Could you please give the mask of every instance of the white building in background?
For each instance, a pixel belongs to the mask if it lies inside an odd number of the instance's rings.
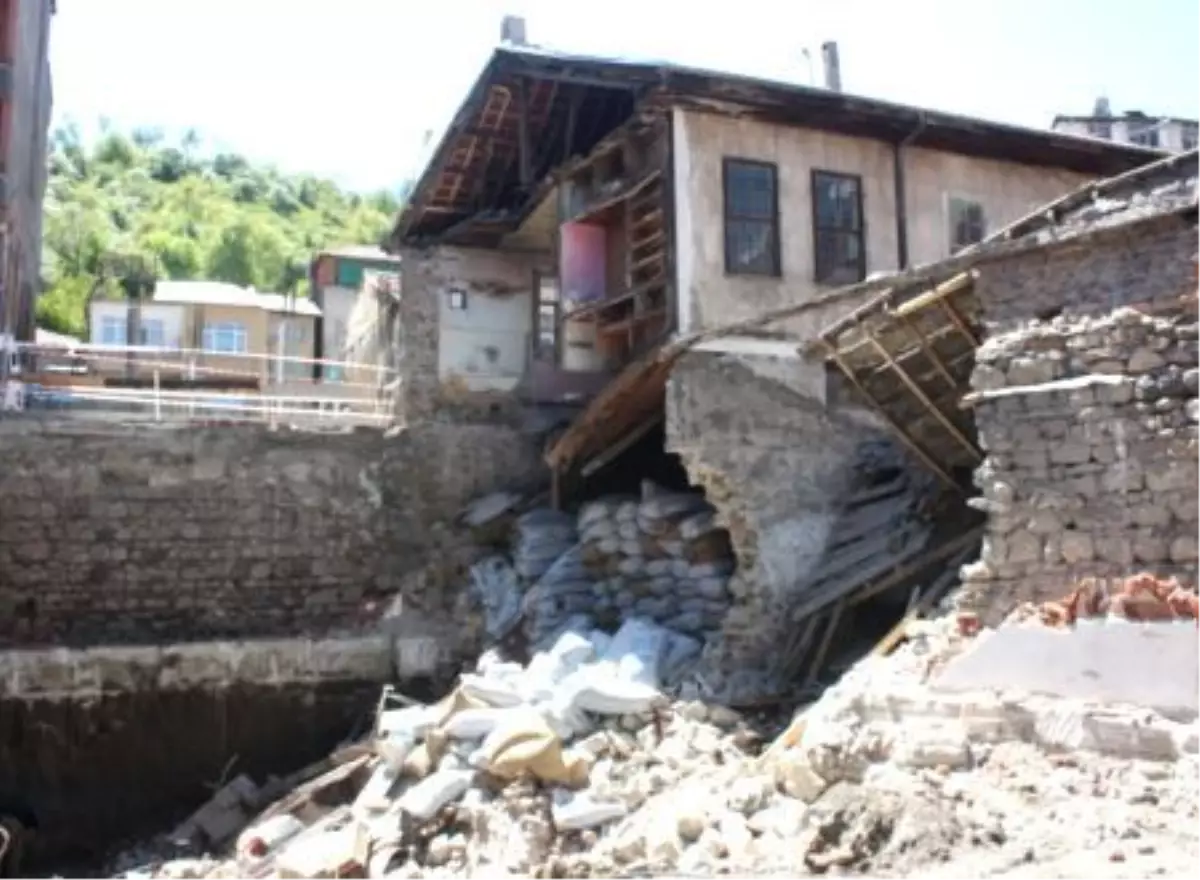
[[[1197,148],[1200,125],[1196,120],[1165,116],[1152,116],[1136,110],[1128,111],[1121,115],[1114,115],[1106,98],[1100,97],[1096,102],[1091,115],[1081,116],[1060,115],[1055,117],[1051,127],[1057,132],[1179,152],[1184,152]]]
[[[186,362],[209,375],[255,377],[264,385],[303,382],[311,384],[320,310],[311,300],[258,291],[227,283],[207,281],[159,281],[152,299],[141,303],[135,319],[126,300],[93,300],[90,305],[90,344],[97,346],[143,346],[164,351],[156,360],[160,367]],[[93,355],[100,368],[124,371],[128,362],[125,354]],[[171,352],[189,351],[185,360]]]

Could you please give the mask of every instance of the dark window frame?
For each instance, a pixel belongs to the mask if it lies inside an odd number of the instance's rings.
[[[812,168],[810,182],[813,255],[813,275],[815,283],[823,285],[842,286],[862,282],[866,276],[866,220],[864,212],[863,184],[861,175]],[[858,224],[856,229],[836,226],[822,226],[820,222],[819,199],[819,182],[823,177],[838,181],[853,181],[855,185],[856,209]],[[833,277],[833,268],[823,265],[822,233],[838,236],[854,235],[858,240],[857,274],[855,278],[847,280]]]
[[[1155,122],[1143,122],[1136,125],[1127,122],[1127,132],[1130,144],[1156,149],[1161,147],[1160,125]]]
[[[948,236],[951,256],[980,242],[987,236],[987,213],[981,201],[966,196],[947,194]],[[967,208],[977,208],[979,215],[979,237],[973,241],[960,241],[958,237],[960,218],[954,213],[957,205]]]
[[[722,229],[724,244],[724,269],[727,276],[737,276],[782,278],[780,213],[779,208],[779,171],[777,163],[726,156],[722,162]],[[771,216],[767,218],[762,216],[740,215],[731,212],[730,197],[731,172],[740,167],[770,171],[772,186]],[[769,227],[771,238],[769,253],[771,265],[767,271],[736,265],[732,257],[730,242],[730,221],[746,224],[759,224]]]

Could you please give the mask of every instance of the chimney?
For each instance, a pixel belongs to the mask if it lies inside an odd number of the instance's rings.
[[[522,16],[506,15],[502,18],[501,31],[501,42],[521,46],[526,45],[526,25],[525,20]]]
[[[1110,103],[1107,97],[1099,96],[1094,103],[1093,116],[1099,118],[1111,118],[1111,112]]]
[[[831,91],[841,92],[841,83],[839,59],[836,41],[828,41],[822,44],[822,53],[824,72],[825,87]]]

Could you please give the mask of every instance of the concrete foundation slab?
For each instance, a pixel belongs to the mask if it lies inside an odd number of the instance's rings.
[[[952,692],[991,690],[1052,696],[1092,702],[1132,704],[1149,708],[1175,720],[1188,721],[1198,717],[1198,631],[1194,621],[1146,624],[1107,622],[1081,622],[1071,630],[1024,626],[1005,626],[980,638],[972,648],[955,658],[932,684],[935,691]]]

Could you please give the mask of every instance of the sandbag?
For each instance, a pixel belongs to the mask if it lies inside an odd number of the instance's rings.
[[[639,713],[654,707],[662,700],[660,666],[671,633],[650,621],[642,618],[633,618],[626,621],[614,636],[600,661],[576,671],[562,686],[571,693],[570,701],[575,708],[606,715]]]
[[[466,673],[460,676],[460,687],[465,695],[474,700],[478,700],[492,707],[502,708],[520,705],[525,700],[521,691],[522,683],[520,678]]]
[[[490,638],[497,641],[508,635],[519,622],[522,614],[522,593],[517,573],[503,556],[494,555],[485,558],[471,567],[470,572],[472,593],[483,607],[485,619],[485,630]]]
[[[394,768],[383,762],[374,771],[354,801],[352,808],[354,815],[364,819],[368,814],[386,810],[391,804],[391,795],[398,784],[400,778],[399,767]]]
[[[516,525],[516,539],[513,553],[514,567],[523,580],[529,583],[538,581],[557,559],[569,550],[578,541],[574,518],[565,513],[549,509],[535,509],[518,518]]]
[[[387,710],[379,713],[376,730],[377,735],[382,738],[395,733],[401,733],[413,739],[419,739],[436,723],[437,717],[436,707],[424,706],[409,706],[404,708]]]
[[[513,780],[530,775],[545,782],[576,787],[586,784],[588,775],[588,764],[584,756],[564,749],[562,740],[536,712],[510,712],[504,723],[496,728],[485,740],[481,748],[480,760],[490,773],[500,779]]]
[[[554,687],[582,665],[595,657],[595,645],[585,633],[588,629],[585,625],[562,632],[548,650],[536,652],[529,663],[524,676],[527,696],[531,699],[543,698],[553,693]]]
[[[408,756],[416,744],[417,738],[410,730],[406,729],[390,730],[385,736],[378,738],[375,744],[376,753],[382,758],[386,766],[397,772],[402,768]]]
[[[673,628],[683,627],[690,636],[706,637],[718,626],[733,599],[726,586],[735,564],[727,532],[717,525],[717,514],[700,493],[670,491],[646,482],[639,498],[611,496],[584,504],[577,518],[578,543],[553,562],[527,593],[521,606],[529,642],[539,645],[567,616],[585,612],[597,622],[640,616]],[[720,605],[719,609],[680,608],[680,600],[694,595]]]
[[[494,707],[462,709],[446,720],[440,727],[441,732],[452,739],[461,740],[477,740],[486,737],[504,717],[508,710]]]
[[[400,809],[419,821],[425,821],[431,818],[443,807],[462,796],[469,787],[475,775],[473,770],[440,770],[419,782],[407,791],[397,803]]]
[[[622,803],[598,801],[583,792],[568,792],[565,797],[555,797],[551,806],[551,813],[555,826],[559,831],[578,830],[597,826],[623,818],[629,812]]]

